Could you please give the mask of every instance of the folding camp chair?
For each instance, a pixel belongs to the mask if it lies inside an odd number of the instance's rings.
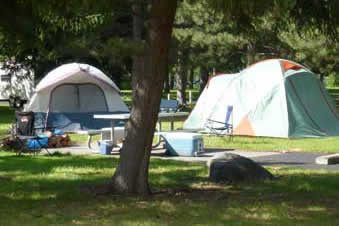
[[[214,120],[210,119],[207,119],[205,126],[207,128],[208,128],[211,134],[220,135],[228,135],[232,140],[233,134],[233,106],[229,105],[226,109],[226,117],[224,122]]]
[[[46,147],[48,144],[48,137],[42,134],[38,134],[38,131],[42,131],[44,128],[34,128],[34,112],[23,112],[15,111],[15,123],[12,129],[12,135],[17,145],[16,150],[17,148],[17,155],[21,155],[21,153],[33,153],[35,154],[41,151],[41,149],[45,149],[49,155],[50,154]]]

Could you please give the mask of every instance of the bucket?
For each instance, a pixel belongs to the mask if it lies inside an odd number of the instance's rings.
[[[100,141],[100,154],[105,155],[110,155],[113,148],[113,143],[110,141]]]

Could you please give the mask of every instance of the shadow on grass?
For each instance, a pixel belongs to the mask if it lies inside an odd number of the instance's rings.
[[[111,158],[99,156],[70,156],[66,155],[48,156],[33,156],[27,155],[18,157],[13,154],[2,154],[0,157],[0,176],[15,179],[1,183],[6,183],[16,184],[19,188],[24,185],[19,183],[39,184],[46,189],[43,190],[54,192],[61,189],[53,189],[61,186],[70,187],[83,184],[100,183],[109,180],[113,174],[118,162],[118,158]],[[264,190],[280,190],[288,192],[308,191],[309,192],[327,191],[332,193],[337,191],[339,184],[339,171],[331,172],[324,170],[309,170],[286,168],[280,167],[276,168],[271,166],[269,169],[276,177],[280,175],[284,177],[276,181],[256,184],[253,188],[260,187]],[[185,162],[170,160],[152,159],[150,165],[150,185],[161,188],[170,187],[189,187],[193,184],[206,183],[208,174],[207,169],[204,164],[199,163]],[[22,179],[15,180],[17,177]],[[30,191],[34,190],[33,186]]]
[[[280,175],[280,179],[273,181],[268,181],[264,183],[259,183],[255,186],[251,186],[251,190],[254,192],[259,192],[263,194],[271,194],[273,190],[285,195],[283,196],[295,197],[293,198],[299,199],[302,197],[309,197],[312,199],[316,200],[322,197],[324,198],[332,196],[338,196],[339,176],[339,171],[317,170],[287,167],[283,167],[268,167],[269,170],[275,175],[279,177]]]
[[[90,167],[98,169],[108,168],[112,168],[112,163],[115,165],[118,159],[101,157],[85,156],[71,156],[63,155],[58,157],[56,156],[50,156],[46,155],[42,156],[27,155],[17,156],[13,153],[0,156],[0,171],[4,171],[9,173],[14,172],[20,172],[30,174],[39,174],[44,173],[48,174],[50,172],[55,168],[62,167]]]
[[[310,222],[323,223],[321,218],[313,218],[318,213],[307,209],[315,206],[320,209],[320,213],[330,218],[338,215],[333,202],[338,197],[339,173],[320,171],[309,171],[287,168],[270,168],[273,173],[283,176],[279,180],[254,183],[246,183],[234,185],[217,185],[206,181],[207,171],[203,165],[196,163],[190,163],[156,159],[151,159],[150,170],[150,182],[153,189],[162,191],[153,196],[142,198],[130,196],[95,196],[88,191],[82,189],[87,185],[92,185],[104,183],[110,179],[117,164],[118,159],[99,156],[31,156],[17,157],[10,154],[0,155],[0,176],[13,179],[2,181],[0,186],[1,220],[5,219],[10,225],[20,225],[22,219],[33,224],[46,225],[50,223],[68,225],[78,223],[90,225],[109,225],[113,222],[117,225],[191,225],[195,224],[208,225],[223,225],[227,223],[245,225],[255,224],[286,225],[295,221],[296,217],[301,217],[306,224]],[[332,220],[333,225],[338,222]]]
[[[271,182],[267,181],[253,184],[241,184],[230,186],[221,185],[212,187],[211,184],[198,188],[168,188],[152,196],[142,198],[131,196],[120,197],[116,196],[103,196],[95,197],[87,193],[81,192],[77,183],[65,180],[53,181],[42,179],[31,180],[33,185],[23,190],[17,189],[18,198],[0,195],[0,202],[7,206],[4,213],[0,214],[3,217],[14,219],[14,212],[25,213],[32,224],[52,220],[56,223],[73,224],[75,219],[79,223],[95,225],[109,225],[109,220],[116,225],[198,225],[288,225],[295,223],[298,218],[303,220],[298,222],[302,225],[336,225],[338,213],[336,205],[333,201],[338,196],[339,174],[306,173],[299,171],[293,173],[286,169],[287,173],[281,180]],[[38,199],[29,195],[39,190],[42,194]],[[174,179],[172,173],[163,173],[168,180]],[[182,174],[191,174],[193,170],[183,170]],[[153,177],[159,177],[162,173],[151,173]],[[195,177],[185,184],[196,183]],[[171,185],[168,181],[164,181],[162,186]],[[88,184],[94,181],[87,179],[82,179]],[[168,162],[169,168],[176,164]],[[328,222],[322,222],[326,218],[332,219]],[[22,193],[23,198],[19,199]],[[102,179],[99,175],[98,180]]]
[[[20,156],[10,153],[0,155],[0,175],[3,174],[7,177],[18,178],[26,183],[37,184],[44,184],[44,187],[49,187],[48,184],[51,184],[51,191],[54,192],[53,187],[66,186],[71,186],[72,183],[79,184],[87,184],[103,182],[110,180],[118,163],[118,159],[100,156],[75,156],[60,154],[40,156],[26,155]],[[150,184],[162,187],[163,182],[167,181],[164,186],[186,186],[188,182],[197,180],[201,181],[205,179],[198,175],[205,174],[205,168],[198,164],[168,160],[152,159],[150,166]],[[20,187],[19,182],[14,182]]]

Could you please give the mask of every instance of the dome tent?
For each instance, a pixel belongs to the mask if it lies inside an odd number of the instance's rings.
[[[194,109],[184,124],[184,129],[205,129],[204,126],[207,119],[211,119],[219,121],[225,121],[226,109],[228,105],[233,105],[233,126],[235,135],[263,136],[274,137],[286,137],[284,138],[335,136],[339,136],[339,116],[336,110],[335,104],[321,83],[312,72],[303,66],[291,61],[280,59],[272,59],[259,62],[251,66],[237,74],[224,74],[217,76],[211,77],[206,87],[202,93]]]
[[[40,82],[36,87],[35,92],[30,101],[25,108],[25,111],[32,111],[36,113],[38,121],[36,123],[50,127],[54,127],[69,131],[95,129],[99,129],[105,127],[110,127],[109,121],[93,119],[93,114],[112,113],[124,113],[128,112],[128,108],[122,100],[119,94],[120,91],[116,84],[101,71],[94,67],[86,64],[74,63],[68,63],[60,66],[48,73]]]

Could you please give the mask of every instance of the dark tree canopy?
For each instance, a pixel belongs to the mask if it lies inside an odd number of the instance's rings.
[[[30,66],[35,72],[37,80],[50,70],[63,63],[74,61],[78,61],[91,64],[100,68],[110,75],[115,74],[114,80],[119,79],[122,73],[128,73],[131,64],[130,56],[133,51],[133,45],[129,46],[124,42],[118,41],[122,38],[128,38],[131,34],[131,13],[127,4],[123,1],[102,1],[102,5],[92,0],[74,1],[38,1],[32,0],[28,1],[13,0],[9,1],[4,1],[0,11],[0,45],[1,55],[21,64],[21,65]]]

